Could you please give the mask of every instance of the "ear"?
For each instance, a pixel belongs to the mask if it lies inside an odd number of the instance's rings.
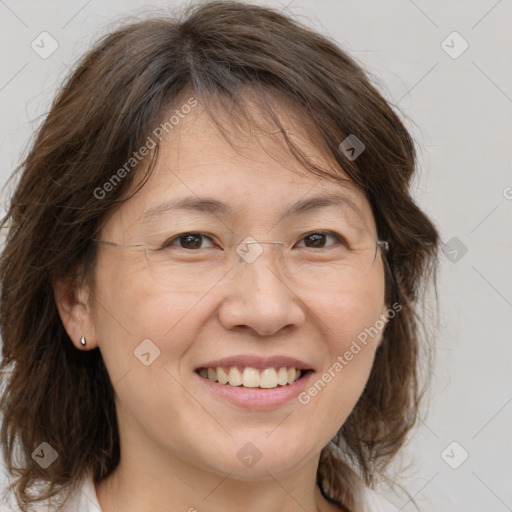
[[[53,281],[54,296],[61,320],[67,333],[76,347],[81,350],[87,350],[97,347],[93,317],[93,311],[91,305],[91,295],[89,289],[85,286],[79,287],[73,286],[70,279],[66,278],[58,278]],[[80,338],[85,337],[87,343],[85,347],[80,344]]]

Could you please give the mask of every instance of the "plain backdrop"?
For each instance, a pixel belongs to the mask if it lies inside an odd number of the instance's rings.
[[[437,341],[437,359],[429,413],[414,434],[405,459],[413,463],[402,483],[426,510],[458,512],[497,512],[512,510],[512,435],[511,337],[512,315],[512,184],[511,159],[512,113],[512,2],[508,0],[390,0],[287,0],[282,2],[254,0],[258,3],[284,9],[339,43],[374,75],[387,99],[407,115],[406,121],[420,148],[419,175],[414,185],[414,196],[437,225],[445,245],[439,277],[441,327]],[[138,0],[0,0],[0,156],[1,185],[5,183],[33,132],[48,109],[57,86],[77,58],[120,16],[171,7],[180,2],[154,2],[150,5]],[[59,46],[46,59],[32,49],[46,31]],[[405,496],[387,495],[398,511],[416,510]],[[5,194],[1,204],[5,210]]]

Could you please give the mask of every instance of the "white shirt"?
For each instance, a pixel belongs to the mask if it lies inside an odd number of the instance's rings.
[[[97,498],[95,487],[92,476],[85,479],[79,489],[79,491],[75,493],[73,501],[70,497],[70,503],[64,508],[62,512],[102,512],[102,511]]]
[[[102,512],[97,497],[92,475],[79,483],[59,512]],[[56,512],[57,509],[54,501],[52,506],[47,500],[30,506],[37,512]],[[10,503],[8,509],[6,504],[0,504],[0,512],[19,512],[19,508],[13,504],[14,498],[10,496]]]

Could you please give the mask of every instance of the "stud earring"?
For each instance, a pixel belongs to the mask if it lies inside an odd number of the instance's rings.
[[[86,338],[83,336],[80,340],[80,342],[82,346],[86,346]]]

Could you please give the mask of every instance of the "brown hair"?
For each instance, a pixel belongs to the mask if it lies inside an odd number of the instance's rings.
[[[428,347],[430,338],[421,318],[422,295],[432,280],[435,289],[439,236],[433,222],[415,205],[410,189],[417,162],[413,140],[397,114],[379,92],[367,73],[332,41],[273,9],[232,1],[215,1],[187,7],[185,17],[157,17],[128,23],[102,38],[80,61],[56,97],[22,164],[17,168],[18,182],[1,226],[8,229],[0,264],[1,294],[0,328],[3,341],[2,355],[1,442],[8,471],[18,478],[9,486],[23,512],[32,503],[54,496],[91,472],[96,483],[110,474],[119,462],[119,438],[112,386],[99,350],[76,351],[63,326],[54,300],[53,279],[65,276],[78,285],[91,277],[96,257],[94,239],[104,221],[127,197],[126,191],[144,169],[146,180],[157,161],[158,146],[131,172],[126,172],[106,194],[95,193],[145,144],[155,128],[191,94],[203,105],[222,106],[235,119],[251,120],[243,91],[254,91],[261,100],[261,109],[277,123],[291,153],[313,174],[339,182],[342,176],[312,164],[288,138],[265,95],[269,93],[292,103],[315,128],[327,159],[333,160],[367,196],[374,214],[379,238],[390,242],[390,252],[385,256],[386,304],[401,303],[401,312],[387,324],[366,388],[350,415],[333,440],[322,450],[317,479],[325,496],[344,510],[356,508],[361,479],[370,486],[396,455],[416,421],[421,393],[420,347]],[[32,460],[31,453],[44,441],[57,451],[58,459],[45,470]],[[353,161],[338,148],[351,133],[363,142],[366,150]],[[48,485],[34,494],[29,491],[39,481]],[[18,445],[21,457],[14,457]]]

